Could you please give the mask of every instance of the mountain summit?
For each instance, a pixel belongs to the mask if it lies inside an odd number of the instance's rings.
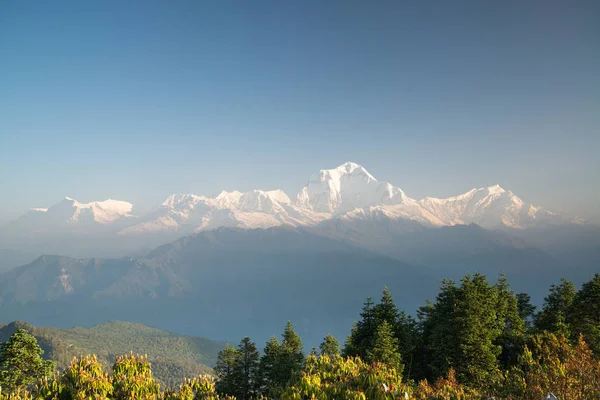
[[[323,170],[311,176],[308,183],[300,192],[297,197],[297,205],[302,208],[306,208],[317,212],[338,215],[355,209],[382,204],[399,204],[409,200],[402,190],[386,182],[381,182],[376,179],[364,168],[356,163],[347,162],[333,169]]]
[[[214,197],[191,194],[173,194],[147,214],[137,217],[131,216],[132,204],[124,201],[109,200],[84,204],[68,198],[47,209],[41,208],[31,210],[10,225],[31,232],[60,230],[85,231],[113,229],[113,232],[125,235],[172,232],[178,235],[222,227],[265,228],[282,225],[301,226],[316,226],[325,221],[338,219],[348,223],[354,220],[376,224],[383,220],[408,221],[431,227],[449,226],[463,224],[477,224],[486,228],[507,227],[521,229],[548,223],[565,223],[573,221],[562,216],[525,202],[509,190],[497,185],[472,190],[460,195],[443,199],[429,197],[419,200],[408,197],[402,189],[387,182],[379,181],[362,166],[351,161],[332,169],[324,169],[312,175],[293,201],[282,190],[254,190],[244,193],[237,191],[228,192],[224,191]]]

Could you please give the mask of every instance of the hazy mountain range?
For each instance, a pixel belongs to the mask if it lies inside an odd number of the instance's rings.
[[[280,333],[287,320],[292,320],[309,345],[317,344],[324,334],[332,333],[342,338],[349,330],[366,295],[376,297],[387,284],[401,308],[412,314],[428,298],[434,298],[442,278],[460,279],[464,274],[478,271],[488,274],[492,280],[504,270],[516,291],[528,291],[539,305],[551,284],[565,276],[579,284],[600,269],[600,227],[569,216],[561,215],[524,202],[511,192],[498,186],[473,190],[447,199],[411,199],[398,187],[377,180],[358,164],[346,163],[336,168],[315,173],[293,201],[282,191],[223,192],[214,197],[185,194],[173,195],[146,215],[136,216],[130,203],[112,200],[83,204],[69,198],[50,208],[32,210],[5,226],[1,244],[5,260],[20,266],[0,275],[0,312],[5,321],[24,320],[35,324],[64,326],[97,324],[110,320],[136,321],[180,333],[236,342],[247,333],[260,342]]]
[[[255,190],[243,193],[237,191],[223,192],[214,197],[191,194],[173,194],[147,214],[138,216],[132,214],[133,205],[125,201],[110,200],[82,203],[68,197],[58,203],[47,208],[33,208],[6,226],[9,230],[33,233],[64,231],[90,233],[96,231],[105,232],[110,231],[120,235],[146,234],[158,232],[175,231],[183,234],[221,227],[264,228],[282,225],[301,226],[313,226],[325,221],[337,218],[347,220],[382,219],[414,221],[427,226],[435,227],[475,223],[486,228],[494,228],[502,226],[521,229],[548,223],[578,222],[575,218],[560,215],[525,202],[510,191],[497,185],[486,188],[473,189],[466,193],[445,199],[429,198],[418,200],[408,197],[402,189],[387,182],[378,181],[363,167],[350,161],[333,169],[323,170],[311,176],[307,185],[292,199],[281,190]]]
[[[76,256],[116,256],[129,255],[143,248],[146,250],[184,235],[220,227],[265,228],[283,225],[330,229],[331,225],[392,225],[396,228],[415,229],[422,227],[439,227],[473,223],[488,229],[508,228],[523,229],[560,224],[583,223],[577,217],[561,215],[523,201],[512,192],[497,185],[485,188],[473,189],[463,194],[445,199],[427,198],[417,200],[410,197],[400,188],[387,182],[379,181],[360,165],[348,162],[333,169],[322,170],[309,178],[308,183],[293,199],[281,190],[255,190],[243,193],[237,191],[223,192],[213,197],[191,194],[173,194],[146,214],[136,215],[132,204],[125,201],[110,200],[82,203],[68,197],[56,204],[45,208],[34,208],[0,228],[0,249],[30,253],[33,246],[43,253],[66,254]]]

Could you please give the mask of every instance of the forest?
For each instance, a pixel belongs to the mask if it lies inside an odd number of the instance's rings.
[[[0,348],[0,399],[291,399],[527,399],[536,400],[555,397],[559,399],[600,399],[600,273],[578,288],[566,279],[551,287],[539,311],[532,305],[530,295],[514,292],[503,274],[492,284],[483,274],[466,275],[460,282],[444,280],[436,299],[419,308],[413,316],[397,308],[390,292],[384,287],[380,300],[366,299],[357,321],[341,345],[337,338],[327,334],[318,348],[306,349],[290,321],[285,327],[281,339],[271,338],[260,352],[252,338],[244,337],[237,346],[228,345],[219,353],[214,373],[186,379],[178,385],[163,388],[152,375],[152,366],[146,355],[125,354],[117,358],[111,369],[103,368],[95,355],[75,357],[66,368],[58,369],[53,361],[41,358],[43,352],[34,337],[24,329],[18,329]]]

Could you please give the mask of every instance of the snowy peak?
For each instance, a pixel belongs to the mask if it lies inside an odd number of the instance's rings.
[[[418,202],[422,207],[441,220],[445,225],[468,224],[474,223],[486,228],[505,226],[513,228],[525,228],[543,222],[541,217],[548,214],[539,208],[526,203],[512,192],[503,188],[498,184],[490,187],[475,189],[463,194],[445,199],[431,198],[426,198]]]
[[[308,183],[297,196],[297,206],[323,213],[340,214],[354,209],[383,204],[396,204],[410,200],[400,188],[395,187],[388,183],[377,181],[364,167],[352,162],[347,162],[333,169],[323,170],[311,176]]]
[[[32,209],[12,223],[10,227],[23,228],[31,232],[51,232],[63,230],[87,232],[96,229],[109,229],[122,234],[168,232],[183,234],[221,227],[263,228],[286,224],[294,226],[309,225],[314,226],[326,220],[337,219],[345,223],[361,221],[366,226],[388,220],[394,226],[407,222],[434,227],[462,224],[477,224],[486,228],[508,227],[517,228],[527,228],[543,223],[568,223],[574,221],[525,202],[513,193],[499,185],[473,189],[465,193],[446,198],[427,197],[421,200],[409,198],[402,189],[387,182],[378,180],[359,164],[352,162],[347,162],[331,169],[324,169],[312,175],[293,201],[281,190],[222,191],[214,197],[181,193],[172,195],[150,212],[140,217],[132,217],[132,204],[124,201],[110,200],[81,203],[69,197],[50,207]]]
[[[35,208],[31,209],[10,225],[18,229],[23,229],[34,232],[41,232],[65,229],[72,229],[76,227],[88,227],[96,225],[100,226],[104,225],[108,226],[132,216],[130,215],[134,205],[128,202],[109,199],[104,201],[96,201],[88,203],[81,203],[69,197],[65,197],[62,201],[48,208]]]
[[[196,204],[199,202],[204,200],[205,198],[201,196],[197,196],[192,194],[173,194],[166,199],[161,205],[162,207],[173,208],[184,208],[190,206],[190,204]]]
[[[288,196],[281,190],[266,191],[258,190],[253,190],[255,191],[248,192],[242,195],[240,199],[240,203],[238,209],[242,211],[253,211],[269,212],[274,211],[274,208],[280,208],[284,205],[289,205],[291,202]]]

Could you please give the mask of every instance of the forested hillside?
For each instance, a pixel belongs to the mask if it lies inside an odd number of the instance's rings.
[[[225,347],[225,343],[213,341],[199,337],[184,336],[153,328],[140,324],[117,321],[112,321],[89,328],[58,329],[54,327],[37,327],[21,322],[13,322],[0,328],[0,341],[6,341],[20,327],[35,336],[44,352],[44,358],[54,360],[59,370],[67,368],[73,357],[88,354],[96,354],[99,362],[105,369],[111,366],[119,355],[131,352],[141,354],[148,354],[157,380],[165,384],[174,385],[186,377],[212,373],[211,367],[215,365],[218,352]]]
[[[513,399],[536,400],[552,395],[560,399],[588,400],[600,398],[600,273],[578,288],[567,280],[551,286],[541,308],[537,313],[528,294],[513,292],[505,276],[501,274],[495,283],[490,282],[483,274],[466,275],[459,283],[449,280],[444,281],[434,302],[426,302],[413,317],[397,307],[390,291],[385,287],[378,303],[368,298],[343,345],[332,335],[325,336],[319,348],[306,349],[290,321],[286,324],[280,341],[275,336],[267,341],[261,354],[252,338],[244,337],[236,347],[229,345],[219,352],[214,370],[216,378],[204,375],[183,382],[180,386],[160,385],[153,375],[163,373],[160,365],[143,356],[127,355],[117,357],[112,366],[106,365],[109,354],[115,354],[127,346],[140,350],[144,345],[132,338],[129,343],[125,338],[138,333],[158,354],[185,357],[189,353],[190,339],[180,339],[164,332],[127,323],[112,323],[90,329],[70,329],[58,341],[61,345],[49,346],[60,330],[45,329],[43,334],[31,327],[16,330],[0,348],[0,386],[9,399],[97,398],[102,399],[285,399],[417,399],[426,400],[449,399]],[[87,356],[73,359],[67,368],[55,375],[51,374],[52,365],[39,359],[45,348],[54,358],[73,350],[69,341],[105,352],[103,357]],[[27,329],[38,336],[41,348],[37,347],[36,339],[27,335]]]

